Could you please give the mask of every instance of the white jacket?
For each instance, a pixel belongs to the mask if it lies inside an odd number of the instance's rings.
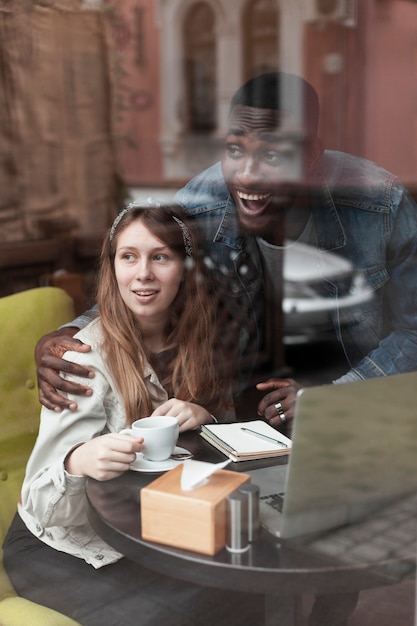
[[[85,494],[85,477],[70,475],[64,468],[64,461],[69,452],[79,444],[109,432],[118,432],[127,425],[123,402],[115,387],[104,360],[101,348],[101,323],[98,317],[74,336],[93,348],[87,353],[67,351],[63,358],[95,368],[95,378],[89,379],[88,384],[94,390],[92,395],[74,397],[78,405],[77,411],[64,410],[60,414],[42,406],[39,434],[26,468],[26,474],[22,489],[21,501],[18,506],[19,513],[29,530],[43,542],[56,549],[84,559],[95,568],[117,561],[123,556],[108,545],[95,533],[87,519],[87,502]],[[149,363],[145,367],[146,384],[154,397],[158,398],[154,408],[169,398]],[[67,378],[85,385],[85,379],[62,374]]]

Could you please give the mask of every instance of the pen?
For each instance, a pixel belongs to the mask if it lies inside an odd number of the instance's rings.
[[[247,428],[242,427],[241,430],[251,435],[256,437],[270,442],[275,443],[283,447],[288,447],[286,444],[278,440],[266,435],[257,432]]]

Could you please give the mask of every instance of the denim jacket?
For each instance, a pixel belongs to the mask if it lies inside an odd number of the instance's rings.
[[[351,319],[334,315],[335,334],[342,344],[351,369],[339,381],[354,380],[417,370],[417,207],[409,194],[394,175],[367,160],[340,152],[326,151],[321,162],[320,183],[312,198],[312,215],[319,249],[333,252],[350,260],[358,271],[362,272],[375,297],[351,313]],[[231,312],[235,311],[243,321],[240,336],[241,349],[245,350],[251,335],[259,345],[262,314],[258,308],[263,300],[263,285],[261,259],[255,236],[240,236],[235,205],[227,189],[221,169],[221,163],[217,163],[198,175],[177,193],[176,199],[182,205],[193,223],[210,264],[216,266],[217,274],[223,276],[221,284],[229,299]],[[327,291],[337,299],[336,286],[328,282]]]

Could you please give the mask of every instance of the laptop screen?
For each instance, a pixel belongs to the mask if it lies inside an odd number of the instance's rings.
[[[417,490],[417,372],[348,383],[328,385],[301,390],[298,394],[292,439],[293,443],[286,475],[285,494],[281,524],[281,537],[291,537],[333,528],[361,520],[378,508]]]

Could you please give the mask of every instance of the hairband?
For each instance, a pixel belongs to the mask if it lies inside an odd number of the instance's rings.
[[[186,255],[192,258],[193,254],[192,242],[190,233],[187,227],[181,219],[174,215],[172,217],[180,227],[182,232],[184,246]],[[110,229],[109,238],[111,242],[113,240],[115,231],[118,225],[124,216],[133,208],[142,206],[136,202],[132,202],[122,209],[115,219]],[[154,206],[160,208],[161,204],[152,198],[148,198],[147,201],[150,206]]]
[[[116,217],[112,225],[110,230],[109,237],[110,241],[112,241],[114,236],[115,231],[117,227],[121,220],[127,212],[138,205],[136,202],[132,202],[122,209]]]
[[[192,257],[193,253],[192,243],[190,233],[187,227],[181,219],[174,215],[171,216],[177,222],[180,227],[182,232],[183,240],[185,251],[187,256]]]

